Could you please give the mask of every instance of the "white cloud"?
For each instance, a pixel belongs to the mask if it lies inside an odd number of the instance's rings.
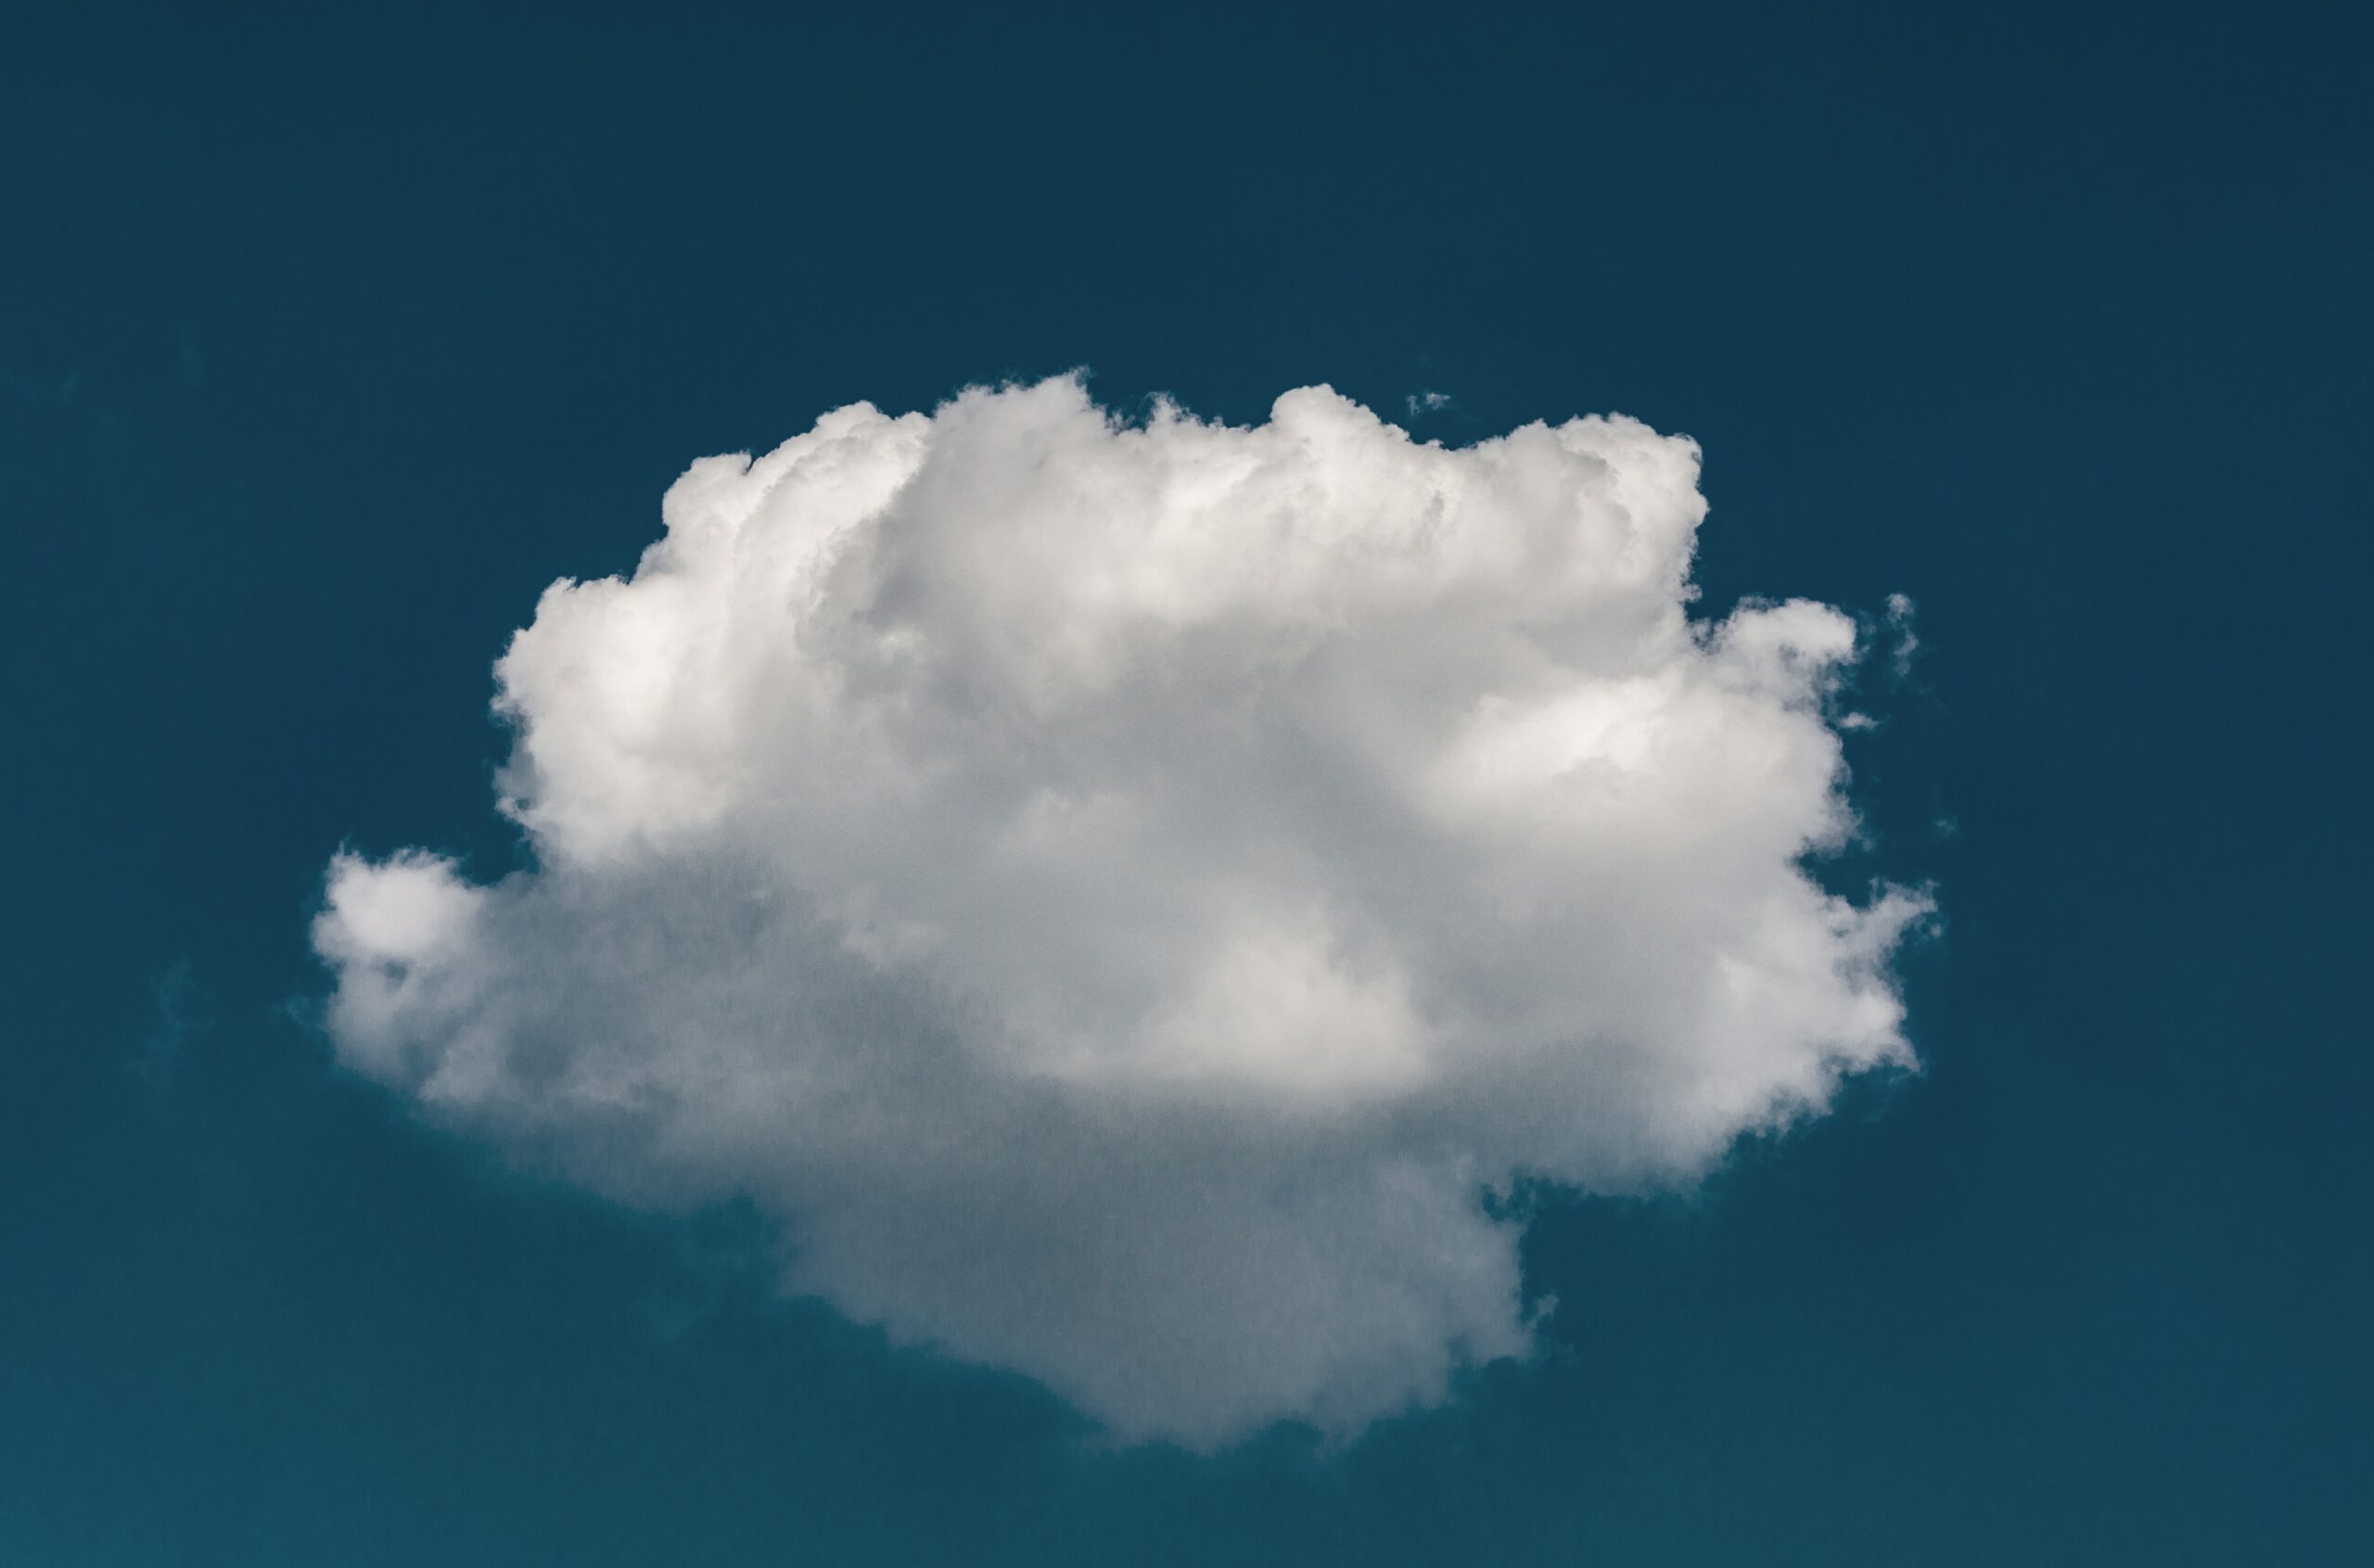
[[[927,416],[845,407],[770,454],[696,462],[665,499],[666,532],[630,579],[554,584],[498,664],[498,708],[517,727],[502,804],[530,835],[537,867],[485,886],[424,852],[335,860],[313,940],[338,976],[328,1021],[341,1059],[454,1124],[632,1203],[666,1205],[748,1193],[786,1226],[789,1283],[911,1341],[1038,1376],[1124,1435],[1216,1444],[1283,1417],[1341,1431],[1442,1394],[1460,1363],[1526,1351],[1512,1230],[1478,1199],[1522,1174],[1601,1189],[1691,1179],[1741,1134],[1821,1110],[1846,1072],[1909,1059],[1887,961],[1921,900],[1884,888],[1860,905],[1824,895],[1800,862],[1851,831],[1828,695],[1857,651],[1849,618],[1807,601],[1690,618],[1698,452],[1622,417],[1536,426],[1460,451],[1421,443],[1324,388],[1288,392],[1257,428],[1206,424],[1164,406],[1141,427],[1119,424],[1070,378],[963,394]]]
[[[1916,608],[1912,600],[1901,593],[1888,594],[1885,603],[1885,624],[1895,637],[1890,658],[1892,669],[1900,681],[1908,676],[1921,644],[1914,630]]]

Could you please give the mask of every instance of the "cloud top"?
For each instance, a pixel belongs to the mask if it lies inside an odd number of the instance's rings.
[[[1824,894],[1803,865],[1852,829],[1831,697],[1857,644],[1847,616],[1803,600],[1693,620],[1689,566],[1704,507],[1694,444],[1619,417],[1530,426],[1461,450],[1420,442],[1323,387],[1288,392],[1254,428],[1203,422],[1168,404],[1125,423],[1069,378],[964,393],[929,414],[841,408],[771,453],[696,462],[664,500],[665,532],[630,578],[554,584],[497,665],[497,708],[516,729],[501,806],[529,835],[536,867],[486,886],[424,851],[335,860],[313,940],[338,978],[328,1020],[341,1059],[455,1124],[637,1204],[748,1194],[785,1225],[788,1281],[903,1338],[1040,1377],[1123,1435],[1216,1444],[1282,1417],[1341,1431],[1442,1395],[1458,1365],[1526,1348],[1512,1233],[1479,1199],[1522,1175],[1599,1188],[1691,1179],[1742,1133],[1820,1111],[1845,1073],[1909,1058],[1887,961],[1921,901],[1884,887],[1859,904]]]

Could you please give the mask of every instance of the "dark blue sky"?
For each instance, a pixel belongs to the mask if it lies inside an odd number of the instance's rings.
[[[2370,211],[2369,27],[2347,7],[1619,7],[1000,11],[94,6],[0,10],[0,506],[6,506],[6,1013],[0,1015],[0,1562],[29,1564],[1328,1563],[1903,1564],[2342,1562],[2372,1549],[2365,950]],[[1015,1377],[939,1366],[766,1291],[738,1215],[662,1223],[510,1175],[337,1074],[292,1001],[322,991],[304,928],[330,850],[430,840],[504,861],[488,663],[548,580],[629,566],[686,460],[784,439],[840,402],[926,407],[962,383],[1087,366],[1115,402],[1159,392],[1236,420],[1317,379],[1387,411],[1423,388],[1455,396],[1427,433],[1471,439],[1529,418],[1619,408],[1705,443],[1706,592],[1918,601],[1923,660],[1854,757],[1880,864],[1939,885],[1946,927],[1906,963],[1915,1040],[1930,1065],[1672,1200],[1544,1200],[1526,1243],[1529,1284],[1559,1301],[1548,1356],[1333,1455],[1287,1432],[1217,1458],[1101,1450],[1054,1400]]]

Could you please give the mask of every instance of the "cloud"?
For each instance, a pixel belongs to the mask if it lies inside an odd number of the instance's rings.
[[[501,807],[528,835],[534,866],[487,886],[426,851],[336,859],[313,937],[337,980],[326,1020],[340,1059],[457,1127],[632,1204],[670,1206],[747,1194],[785,1227],[787,1282],[906,1341],[1037,1376],[1121,1435],[1213,1446],[1284,1417],[1339,1432],[1444,1396],[1459,1367],[1528,1350],[1512,1225],[1481,1200],[1523,1176],[1604,1190],[1691,1179],[1742,1134],[1820,1112],[1845,1074],[1909,1059],[1888,961],[1923,902],[1884,886],[1861,902],[1826,895],[1803,864],[1853,829],[1829,698],[1857,650],[1849,617],[1801,600],[1693,620],[1689,567],[1704,507],[1695,445],[1620,417],[1532,425],[1462,450],[1422,443],[1323,387],[1286,393],[1258,427],[1204,423],[1167,404],[1133,426],[1062,379],[962,393],[929,415],[844,407],[766,456],[702,459],[666,495],[665,531],[631,579],[555,583],[496,666],[497,708],[516,730]]]
[[[1885,624],[1895,639],[1889,661],[1894,673],[1900,681],[1908,677],[1921,644],[1914,630],[1916,606],[1908,596],[1900,593],[1892,593],[1885,599]]]

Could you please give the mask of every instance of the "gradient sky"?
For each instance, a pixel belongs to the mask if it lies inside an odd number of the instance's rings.
[[[1435,1563],[1883,1564],[2343,1562],[2374,1549],[2364,1007],[2369,240],[2368,27],[2344,7],[1617,7],[998,10],[156,6],[0,10],[0,506],[6,506],[6,1011],[0,1014],[0,1562],[52,1564]],[[488,664],[552,579],[626,568],[655,531],[659,491],[696,454],[773,444],[843,402],[925,408],[964,384],[1087,367],[1111,402],[1168,391],[1202,414],[1255,420],[1283,389],[1322,380],[1391,415],[1438,389],[1421,434],[1471,440],[1532,418],[1618,409],[1704,443],[1706,605],[1801,593],[1870,612],[1898,591],[1918,602],[1921,658],[1853,755],[1877,865],[1937,885],[1946,925],[1903,963],[1922,1077],[1859,1089],[1825,1122],[1747,1148],[1696,1193],[1620,1201],[1541,1194],[1525,1247],[1528,1290],[1557,1300],[1544,1355],[1335,1452],[1287,1429],[1212,1457],[1107,1447],[1026,1380],[938,1363],[770,1291],[742,1212],[653,1219],[513,1173],[336,1070],[305,1010],[327,987],[304,937],[330,852],[428,840],[504,862]]]

